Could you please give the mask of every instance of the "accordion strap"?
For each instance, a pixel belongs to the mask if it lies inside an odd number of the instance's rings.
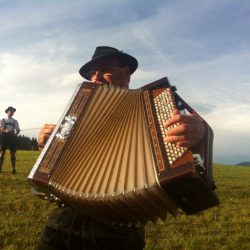
[[[181,103],[180,108],[186,109],[189,113],[197,116],[202,122],[205,126],[206,128],[206,132],[205,136],[201,142],[200,144],[195,147],[191,148],[192,153],[199,153],[204,162],[204,166],[210,166],[206,168],[206,175],[207,179],[211,181],[210,185],[212,189],[215,189],[215,185],[213,181],[212,165],[213,163],[213,138],[214,136],[213,131],[206,121],[188,104],[175,92],[174,93],[174,94],[176,101]]]

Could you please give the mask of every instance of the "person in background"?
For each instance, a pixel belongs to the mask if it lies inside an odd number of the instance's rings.
[[[16,111],[16,109],[10,106],[4,111],[7,115],[7,117],[0,120],[0,129],[2,138],[1,143],[0,164],[0,173],[2,170],[2,168],[6,151],[9,147],[11,159],[12,174],[16,174],[16,138],[17,136],[20,132],[20,128],[17,120],[13,118],[13,116]]]
[[[37,250],[50,250],[83,249],[92,250],[96,249],[109,250],[129,250],[142,250],[145,245],[145,233],[144,225],[124,227],[102,223],[94,219],[89,218],[67,204],[66,206],[61,206],[53,211],[50,215],[40,238],[35,248]],[[84,78],[91,81],[96,84],[109,84],[126,88],[129,88],[130,77],[138,67],[138,62],[134,57],[123,52],[115,48],[104,46],[99,46],[96,49],[92,58],[89,62],[82,66],[79,72]],[[174,128],[170,129],[166,138],[167,142],[175,142],[180,146],[191,147],[195,147],[202,143],[206,133],[206,125],[201,122],[195,115],[182,115],[176,110],[173,114],[172,118],[168,120],[165,126],[170,126],[174,124],[181,124]],[[45,125],[40,133],[38,141],[40,149],[44,146],[52,131],[54,126],[49,125]]]

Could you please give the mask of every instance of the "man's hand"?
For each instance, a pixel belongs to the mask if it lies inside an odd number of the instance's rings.
[[[167,128],[172,125],[178,125],[168,130],[165,139],[165,141],[169,142],[173,142],[177,143],[178,146],[186,147],[190,148],[198,145],[204,137],[206,132],[205,133],[206,129],[205,126],[196,115],[188,114],[190,115],[181,115],[179,111],[178,110],[174,110],[173,115],[170,119],[168,119],[164,125]]]
[[[42,149],[45,145],[51,134],[56,125],[54,124],[44,124],[44,125],[41,130],[39,134],[38,141],[39,150],[40,149]]]

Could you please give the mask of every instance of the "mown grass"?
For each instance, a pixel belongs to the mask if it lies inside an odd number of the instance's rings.
[[[152,224],[147,226],[147,250],[152,249],[158,250],[173,249],[250,249],[250,168],[245,167],[220,165],[214,164],[214,174],[218,188],[217,193],[220,199],[221,204],[217,207],[212,208],[192,216],[187,216],[181,213],[176,219],[169,217],[166,222],[159,222],[155,228]]]
[[[52,204],[43,201],[32,196],[29,185],[27,182],[27,176],[35,161],[39,153],[38,152],[18,151],[17,156],[17,174],[13,176],[10,172],[11,170],[9,157],[6,157],[3,168],[3,172],[0,175],[0,219],[0,249],[10,249],[21,250],[32,249],[49,211],[53,208]]]
[[[250,167],[228,166],[214,164],[214,175],[218,187],[217,192],[221,202],[220,206],[213,208],[192,216],[187,216],[181,213],[175,218],[169,216],[165,222],[159,221],[155,224],[149,223],[146,227],[146,250],[191,249],[250,249]],[[34,244],[38,237],[49,212],[56,206],[32,196],[27,180],[27,176],[35,161],[39,152],[19,151],[17,155],[17,174],[13,176],[10,172],[11,168],[7,157],[3,167],[3,171],[0,175],[0,249],[9,250],[25,250],[33,249]]]

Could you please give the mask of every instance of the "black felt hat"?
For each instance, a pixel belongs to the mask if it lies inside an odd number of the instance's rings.
[[[79,71],[80,75],[86,79],[90,80],[89,72],[91,69],[97,62],[106,58],[113,57],[117,58],[130,68],[131,72],[131,75],[136,70],[138,66],[138,62],[136,58],[125,53],[124,52],[112,47],[104,46],[98,46],[95,51],[91,60],[81,67]]]
[[[9,106],[5,111],[6,114],[8,111],[12,111],[15,112],[17,110],[11,106]]]

